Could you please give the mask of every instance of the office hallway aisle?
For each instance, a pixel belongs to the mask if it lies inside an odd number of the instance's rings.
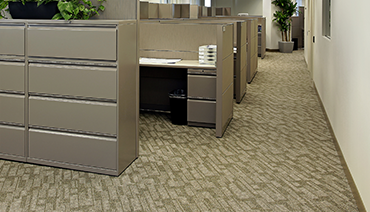
[[[252,84],[248,84],[247,93],[242,102],[234,105],[234,118],[222,138],[215,138],[213,129],[171,125],[169,114],[147,113],[140,113],[140,157],[118,177],[107,176],[96,174],[0,160],[0,211],[275,211],[358,211],[354,198],[346,178],[305,64],[302,51],[295,51],[291,54],[267,52],[265,59],[259,59],[259,70]]]

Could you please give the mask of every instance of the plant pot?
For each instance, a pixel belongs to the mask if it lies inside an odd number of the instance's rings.
[[[294,46],[294,42],[287,42],[279,41],[279,51],[283,53],[292,53]]]
[[[46,4],[42,4],[37,7],[37,2],[26,2],[24,6],[21,2],[9,2],[9,11],[13,19],[52,19],[53,16],[59,12],[57,5],[58,2],[54,1],[56,2],[50,2]]]

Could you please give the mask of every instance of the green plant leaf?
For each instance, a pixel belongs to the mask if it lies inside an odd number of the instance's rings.
[[[56,20],[63,19],[63,16],[59,13],[55,14],[52,18],[52,20]]]
[[[65,20],[70,20],[72,16],[72,14],[65,13],[61,13],[61,14]]]

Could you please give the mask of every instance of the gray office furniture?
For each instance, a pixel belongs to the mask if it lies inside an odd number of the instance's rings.
[[[233,25],[228,23],[209,23],[205,24],[191,23],[163,23],[147,21],[140,23],[140,56],[150,58],[181,58],[182,60],[174,64],[164,64],[140,63],[140,67],[145,69],[147,80],[145,84],[152,86],[141,89],[141,104],[145,104],[150,107],[145,109],[154,109],[159,106],[165,105],[168,98],[160,101],[154,96],[160,95],[165,96],[172,89],[163,89],[169,86],[183,86],[183,82],[187,82],[188,98],[188,125],[195,126],[204,126],[216,128],[216,137],[222,137],[227,127],[233,116],[233,30]],[[217,61],[215,65],[211,65],[199,64],[198,55],[199,46],[208,45],[217,45]],[[158,86],[153,86],[152,80],[160,80]],[[172,76],[173,80],[166,80]]]
[[[216,128],[216,99],[217,77],[217,73],[216,69],[200,69],[195,68],[191,69],[189,67],[188,72],[188,84],[187,88],[188,92],[188,125],[209,127]]]
[[[6,20],[0,22],[0,35],[8,38],[0,40],[0,158],[15,160],[112,175],[118,175],[138,157],[138,138],[136,134],[138,129],[137,92],[138,70],[138,60],[136,52],[137,26],[136,20],[124,21],[102,20],[80,21],[43,21],[39,20],[27,21]]]
[[[251,83],[253,79],[257,72],[258,66],[258,19],[256,18],[250,18],[252,19],[248,19],[247,23],[248,27],[247,38],[248,45],[247,50],[248,54],[247,61],[247,83]]]

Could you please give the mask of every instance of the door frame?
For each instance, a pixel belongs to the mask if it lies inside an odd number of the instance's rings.
[[[313,63],[314,57],[313,53],[314,51],[314,45],[313,41],[315,34],[315,14],[314,10],[315,6],[315,0],[305,0],[305,15],[306,13],[305,17],[305,39],[304,37],[305,43],[305,58],[311,78],[313,78],[313,69],[314,61]]]

